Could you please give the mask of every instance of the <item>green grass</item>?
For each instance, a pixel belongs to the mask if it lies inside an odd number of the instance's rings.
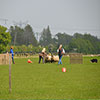
[[[69,62],[69,58],[67,57],[63,57],[62,62],[64,63],[61,65],[57,65],[57,63],[38,64],[38,58],[30,58],[33,62],[32,64],[27,63],[27,59],[29,58],[17,58],[15,60],[16,64],[12,64],[12,92],[13,93],[9,94],[9,66],[7,65],[0,65],[0,99],[100,99],[100,61],[96,64],[97,63],[90,63],[90,61],[91,57],[84,57],[83,62],[83,64],[70,64]],[[63,73],[62,71],[62,67],[66,67],[67,72]],[[100,57],[96,57],[99,61],[100,59]]]

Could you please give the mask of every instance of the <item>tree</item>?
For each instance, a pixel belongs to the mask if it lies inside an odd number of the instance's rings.
[[[64,46],[69,44],[71,41],[73,37],[65,33],[61,34],[63,33],[57,33],[56,35],[58,39],[58,46],[60,44],[64,45]]]
[[[9,44],[11,40],[11,36],[10,35],[8,31],[7,33],[7,28],[3,26],[0,25],[0,53],[1,53],[6,50],[7,45]]]
[[[14,45],[22,45],[24,43],[23,38],[24,34],[24,30],[18,26],[13,27],[15,26],[11,26],[10,29],[10,33],[12,37],[12,39],[11,44]]]
[[[26,25],[24,29],[19,27],[20,26],[12,26],[10,27],[10,31],[12,38],[11,44],[14,45],[26,45],[27,46],[31,44],[35,46],[37,46],[37,41],[34,35],[34,31],[33,33],[32,28],[29,24],[27,25]]]
[[[75,33],[73,36],[73,38],[83,38],[84,36],[83,35],[79,33]]]
[[[17,26],[15,26],[15,31],[16,37],[15,41],[16,39],[16,45],[22,45],[24,43],[23,39],[24,33],[24,29],[21,28]]]
[[[30,45],[31,44],[35,46],[37,46],[37,41],[32,30],[32,27],[28,24],[24,29],[24,44],[26,45]]]
[[[49,26],[48,25],[47,29],[44,28],[42,32],[42,34],[40,38],[40,42],[39,40],[40,45],[45,46],[50,45],[48,44],[52,44],[52,38]]]
[[[96,54],[99,53],[100,53],[100,39],[99,39],[96,37],[89,34],[84,34],[84,38],[85,40],[89,40],[91,43],[94,49],[93,49],[92,53]]]
[[[73,38],[70,44],[69,45],[69,51],[73,52],[86,53],[84,54],[92,53],[93,49],[93,47],[90,41],[88,40],[86,40],[82,38]],[[75,50],[76,48],[76,52]]]
[[[14,45],[15,37],[15,30],[13,26],[10,26],[10,27],[9,31],[12,38],[11,39],[11,44]]]

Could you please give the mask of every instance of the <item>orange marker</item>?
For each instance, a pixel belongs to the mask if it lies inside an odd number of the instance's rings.
[[[33,62],[29,59],[28,58],[28,63],[32,63]]]
[[[62,72],[66,72],[66,68],[62,68]]]

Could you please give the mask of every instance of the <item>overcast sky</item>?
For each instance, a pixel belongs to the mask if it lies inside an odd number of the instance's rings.
[[[100,39],[100,0],[0,0],[0,23],[2,25],[8,26],[13,25],[17,22],[29,23],[32,27],[34,32],[40,32],[49,25],[52,34],[55,34],[59,32],[64,32],[71,35],[75,33],[75,32],[86,33],[90,33],[95,36],[98,36]],[[7,23],[5,24],[6,23],[2,20],[1,19],[8,19]]]

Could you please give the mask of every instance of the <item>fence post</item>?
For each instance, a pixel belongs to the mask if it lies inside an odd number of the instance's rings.
[[[12,90],[11,87],[11,54],[9,54],[9,92],[10,94]]]

